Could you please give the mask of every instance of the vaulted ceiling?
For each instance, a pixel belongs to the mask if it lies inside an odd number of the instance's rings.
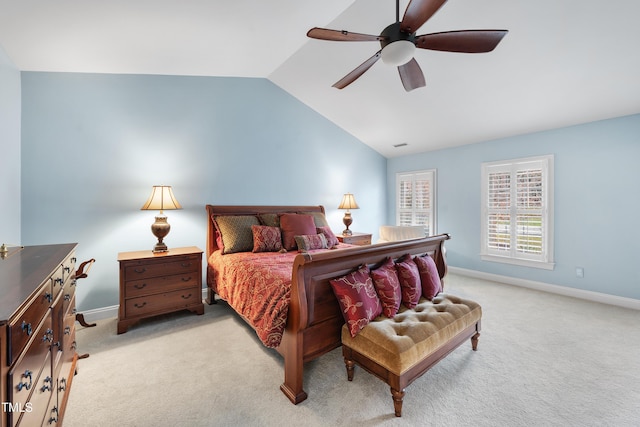
[[[43,71],[258,77],[267,78],[384,156],[392,157],[555,128],[619,116],[640,113],[640,29],[640,2],[636,0],[535,0],[450,0],[419,30],[418,34],[461,29],[508,29],[509,33],[492,53],[467,54],[417,50],[415,57],[425,74],[426,86],[406,93],[395,68],[380,61],[351,85],[340,91],[330,86],[381,49],[378,42],[330,42],[306,38],[306,31],[315,26],[376,35],[395,20],[395,0],[236,0],[224,2],[217,0],[0,0],[0,45],[17,68],[24,71]],[[400,0],[401,15],[410,1]]]

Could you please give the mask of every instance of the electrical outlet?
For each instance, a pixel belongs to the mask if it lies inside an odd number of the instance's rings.
[[[584,278],[584,269],[581,267],[576,267],[576,277],[580,278]]]

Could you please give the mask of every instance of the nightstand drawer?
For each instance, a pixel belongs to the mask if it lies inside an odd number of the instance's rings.
[[[201,288],[193,288],[180,290],[145,296],[126,300],[125,305],[126,316],[131,317],[144,315],[156,312],[160,312],[169,309],[179,310],[195,304],[201,304]]]
[[[169,291],[183,289],[190,287],[195,287],[200,285],[199,271],[195,271],[182,274],[158,277],[146,279],[127,281],[125,285],[125,298],[141,296],[149,294]]]
[[[193,272],[197,272],[200,267],[201,256],[197,257],[185,257],[179,260],[173,260],[169,262],[165,260],[160,260],[160,262],[139,261],[137,262],[128,262],[125,271],[125,280],[128,281],[167,275]]]
[[[358,245],[370,245],[371,243],[372,235],[364,233],[357,233],[355,232],[351,235],[337,235],[338,240],[343,243],[347,244]]]

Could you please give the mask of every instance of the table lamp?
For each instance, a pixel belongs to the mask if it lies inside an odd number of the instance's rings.
[[[342,233],[344,235],[352,235],[352,231],[348,229],[352,223],[352,219],[350,209],[360,209],[356,202],[354,196],[350,193],[346,193],[343,197],[338,209],[346,209],[345,215],[343,219],[343,223],[345,224],[346,228]]]
[[[170,232],[170,225],[167,221],[167,217],[162,211],[169,210],[182,209],[181,205],[174,197],[171,186],[158,185],[153,187],[151,195],[140,210],[159,210],[159,214],[155,217],[155,221],[151,226],[152,233],[157,237],[158,241],[153,250],[154,253],[168,252],[167,246],[163,241],[164,237]]]

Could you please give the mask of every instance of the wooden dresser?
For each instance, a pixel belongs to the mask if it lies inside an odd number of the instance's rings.
[[[0,425],[4,427],[23,426],[50,426],[61,425],[78,357],[75,339],[75,249],[77,244],[68,244],[32,246],[11,249],[0,261],[0,346],[1,378],[0,399],[2,403]]]
[[[118,259],[120,267],[120,298],[119,315],[117,329],[118,334],[127,332],[128,328],[144,318],[185,309],[198,314],[204,314],[204,305],[202,301],[202,250],[196,247],[186,247],[184,248],[172,248],[168,252],[154,253],[150,251],[125,252],[119,253]]]

